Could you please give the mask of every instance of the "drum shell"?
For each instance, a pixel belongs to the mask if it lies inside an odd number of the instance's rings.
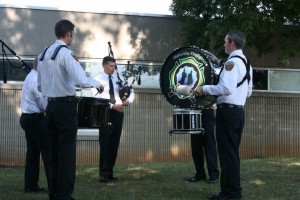
[[[110,113],[109,100],[107,99],[88,97],[78,97],[78,110],[77,114],[78,118],[78,127],[81,128],[104,128],[109,126],[109,115]]]
[[[204,133],[204,129],[202,127],[202,114],[201,110],[192,110],[176,108],[173,111],[173,128],[172,133],[177,134],[202,134]]]

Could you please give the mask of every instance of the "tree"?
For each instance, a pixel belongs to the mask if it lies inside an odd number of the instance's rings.
[[[300,0],[173,0],[170,9],[174,15],[180,18],[183,22],[183,28],[182,35],[186,46],[192,44],[209,50],[214,49],[215,53],[220,55],[223,50],[224,35],[230,30],[237,29],[245,32],[247,39],[247,46],[253,47],[257,51],[257,55],[261,56],[272,51],[276,45],[280,50],[280,55],[278,58],[279,63],[282,63],[295,55],[295,53],[300,51]]]

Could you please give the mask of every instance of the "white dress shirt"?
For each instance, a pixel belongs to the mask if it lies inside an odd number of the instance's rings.
[[[96,92],[98,91],[96,89],[92,89],[92,93],[93,97],[101,98],[106,99],[110,99],[109,88],[109,75],[104,72],[102,73],[96,77],[95,76],[95,80],[99,81],[104,87],[104,91],[100,94]],[[116,82],[118,81],[118,79],[115,73],[111,76],[114,88],[114,93],[116,101],[115,105],[116,104],[122,104],[122,101],[119,95],[119,91],[120,87],[119,86]],[[130,95],[127,99],[128,99],[129,103],[133,103],[135,96],[133,89]],[[112,103],[110,107],[112,108]]]
[[[73,53],[70,49],[66,48],[61,48],[57,55],[55,60],[51,60],[51,57],[57,46],[62,45],[67,45],[61,40],[56,40],[56,42],[51,46],[47,50],[43,60],[38,62],[38,90],[42,92],[44,96],[49,97],[53,97],[76,96],[75,85],[85,86],[86,87],[88,86],[98,88],[100,87],[100,83],[86,76],[85,72],[78,61],[74,59],[72,55]],[[39,54],[39,59],[41,56]]]
[[[33,113],[40,113],[45,111],[47,106],[47,98],[43,97],[42,93],[38,91],[37,86],[37,71],[33,69],[31,71],[26,77],[23,84],[21,96],[21,109],[22,113],[32,114]]]
[[[244,77],[246,73],[246,67],[244,63],[241,59],[236,57],[230,58],[235,55],[238,55],[246,59],[242,51],[243,50],[235,50],[229,55],[229,59],[225,62],[224,66],[230,62],[234,65],[231,70],[223,69],[219,77],[219,83],[216,85],[203,85],[203,92],[206,94],[215,95],[219,96],[217,99],[217,104],[225,103],[239,105],[244,106],[247,98],[251,96],[252,92],[252,87],[253,71],[250,65],[250,75],[251,79],[249,85],[246,79],[243,84],[237,87],[237,85]]]

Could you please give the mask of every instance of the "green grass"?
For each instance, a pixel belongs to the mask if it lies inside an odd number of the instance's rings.
[[[81,165],[77,166],[76,179],[74,197],[78,200],[170,200],[196,200],[207,199],[213,194],[219,192],[219,183],[210,185],[204,182],[191,183],[187,182],[187,177],[194,175],[194,167],[192,162],[184,162],[186,163],[122,164],[117,164],[115,168],[115,175],[119,177],[119,181],[105,184],[99,182],[98,173],[98,166],[94,165]],[[298,157],[286,157],[262,159],[242,160],[241,165],[241,182],[243,189],[243,199],[248,200],[300,200],[300,156]],[[13,199],[20,200],[26,199],[41,200],[47,199],[47,193],[37,194],[24,194],[23,189],[23,181],[24,167],[5,168],[0,168],[0,200],[7,200]],[[43,171],[40,180],[40,185],[47,185]]]

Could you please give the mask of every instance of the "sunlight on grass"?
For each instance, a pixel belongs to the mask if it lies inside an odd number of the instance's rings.
[[[250,180],[249,182],[250,184],[259,185],[265,185],[266,183],[267,182],[257,179],[253,180]]]
[[[159,172],[156,170],[152,170],[148,168],[140,166],[141,167],[137,167],[136,166],[132,167],[128,167],[127,170],[128,171],[130,171],[132,173],[131,176],[136,179],[140,179],[150,174],[156,174]]]
[[[279,165],[285,164],[281,162],[270,161],[266,163],[270,164]]]
[[[288,166],[300,166],[300,162],[291,162],[293,163],[288,163]]]
[[[126,169],[128,170],[126,171],[144,171],[151,174],[155,174],[159,172],[155,170],[151,170],[144,167],[130,167]]]
[[[268,164],[279,165],[283,165],[291,167],[292,166],[300,166],[300,162],[294,162],[293,160],[289,159],[283,159],[279,161],[269,161]]]
[[[145,170],[145,168],[143,167],[130,167],[126,170],[131,171],[136,171]]]
[[[77,170],[76,175],[82,175],[93,174],[97,173],[98,169],[99,168],[94,167],[90,167],[85,169],[84,170],[78,171]]]

